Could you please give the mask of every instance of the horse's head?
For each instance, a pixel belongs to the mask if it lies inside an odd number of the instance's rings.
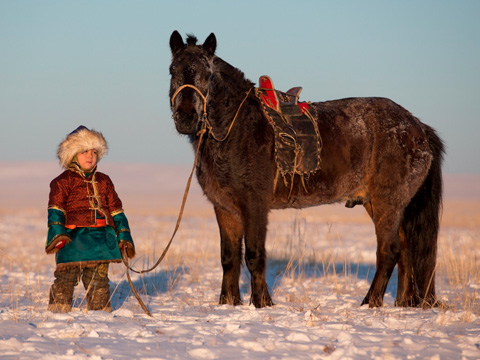
[[[185,45],[180,34],[175,30],[170,37],[170,46],[172,54],[172,60],[170,68],[171,81],[170,86],[170,90],[171,108],[177,131],[183,134],[193,134],[197,129],[197,125],[200,118],[203,114],[204,105],[204,101],[201,96],[196,90],[190,87],[185,87],[172,99],[176,91],[183,85],[192,85],[205,96],[207,95],[210,80],[213,70],[213,58],[215,57],[216,41],[216,36],[212,33],[208,36],[203,45],[196,45],[197,38],[189,34]]]

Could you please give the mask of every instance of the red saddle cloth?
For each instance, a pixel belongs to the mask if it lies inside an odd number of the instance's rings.
[[[269,76],[264,75],[259,78],[259,88],[265,92],[260,94],[261,100],[269,107],[273,109],[278,112],[281,112],[280,105],[298,105],[302,113],[308,112],[308,103],[304,102],[298,102],[299,95],[302,90],[302,87],[296,87],[289,89],[286,93],[275,89],[273,82]]]

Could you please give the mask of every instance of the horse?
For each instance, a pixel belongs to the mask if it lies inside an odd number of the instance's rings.
[[[258,308],[274,306],[265,278],[267,259],[265,246],[269,212],[275,209],[300,208],[343,202],[348,206],[363,205],[373,222],[377,241],[375,274],[370,287],[361,304],[376,307],[383,306],[383,297],[394,267],[398,264],[398,286],[394,305],[404,307],[428,307],[439,306],[435,291],[435,281],[437,242],[442,202],[442,162],[444,154],[444,144],[433,128],[423,123],[404,108],[389,99],[377,97],[363,98],[359,97],[309,103],[309,110],[317,125],[323,141],[320,168],[302,181],[277,181],[278,171],[275,156],[274,130],[263,112],[261,102],[254,90],[255,84],[246,78],[244,73],[216,55],[217,39],[212,32],[201,45],[194,35],[187,35],[185,43],[178,31],[173,31],[169,41],[172,57],[170,68],[170,95],[172,115],[177,132],[186,136],[197,154],[196,176],[206,198],[212,203],[220,234],[221,263],[223,274],[219,304],[243,305],[239,285],[243,257],[251,278],[251,304]]]

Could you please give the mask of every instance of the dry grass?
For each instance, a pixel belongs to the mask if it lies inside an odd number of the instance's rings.
[[[375,236],[356,236],[354,225],[371,226],[371,221],[361,208],[345,209],[341,206],[325,206],[302,211],[291,210],[272,213],[267,244],[269,259],[269,283],[272,287],[272,295],[277,303],[285,303],[296,309],[314,309],[319,314],[322,308],[317,308],[319,297],[333,294],[361,299],[368,289],[370,276],[361,265],[371,263],[361,251],[351,251],[352,241],[351,237],[359,239],[359,248],[374,254],[375,250]],[[212,214],[193,216],[187,205],[186,215],[179,232],[167,256],[157,272],[135,278],[135,285],[145,302],[160,294],[172,300],[181,302],[187,306],[193,306],[216,302],[220,290],[221,272],[218,230]],[[480,315],[480,249],[478,245],[480,234],[480,203],[473,201],[445,201],[439,242],[437,277],[437,292],[455,310],[462,311],[462,321],[469,322],[472,314]],[[17,224],[15,218],[3,213],[2,221],[20,231],[15,232],[16,239],[4,238],[0,243],[0,267],[4,275],[1,285],[1,305],[11,311],[12,320],[18,320],[19,306],[29,305],[32,313],[43,312],[46,306],[48,290],[53,280],[54,261],[52,256],[46,256],[43,251],[45,231],[44,214],[36,210],[28,216],[36,222],[42,222],[42,226]],[[139,270],[150,267],[161,253],[171,235],[176,218],[176,211],[172,208],[163,211],[161,216],[132,210],[131,225],[135,236],[138,257],[132,265]],[[110,271],[113,297],[123,299],[130,294],[123,265],[113,265]],[[241,288],[248,303],[250,278],[244,270],[241,281]],[[81,285],[75,289],[76,297],[75,304],[83,303],[85,293]],[[309,285],[321,282],[322,293],[311,292]],[[196,295],[184,291],[185,286],[195,288]],[[346,226],[350,234],[338,230],[340,225]],[[22,246],[28,240],[34,247]],[[3,226],[4,233],[15,233]],[[211,268],[206,278],[206,268]],[[128,306],[137,306],[134,301]]]
[[[347,294],[355,296],[360,296],[358,284],[358,259],[353,259],[345,252],[340,235],[332,229],[332,223],[328,223],[324,226],[309,226],[309,222],[302,212],[296,211],[290,221],[290,228],[277,233],[273,239],[269,239],[273,244],[269,245],[270,266],[277,267],[274,273],[276,277],[273,294],[274,298],[284,299],[290,305],[297,309],[312,308],[311,304],[317,304],[319,296],[335,294],[341,296]],[[322,283],[323,293],[312,292],[309,285],[315,283]],[[352,263],[356,268],[352,273]],[[363,282],[360,286],[363,293]]]
[[[330,228],[324,236],[329,245],[328,249],[316,250],[310,245],[308,239],[317,238],[319,234],[305,230],[306,218],[303,213],[296,213],[291,221],[290,229],[275,238],[272,254],[277,260],[282,258],[285,264],[282,273],[278,270],[274,294],[275,298],[282,298],[296,307],[303,307],[315,301],[315,295],[306,289],[299,293],[290,291],[294,284],[308,283],[310,281],[321,281],[330,293],[341,295],[348,294],[362,298],[368,288],[364,273],[359,277],[359,267],[354,267],[358,260],[342,251],[342,240],[340,235],[332,232]],[[453,310],[462,312],[461,320],[468,322],[480,314],[480,249],[478,245],[480,238],[480,223],[476,223],[476,213],[471,213],[467,216],[461,216],[461,211],[455,211],[451,209],[443,215],[443,224],[454,224],[454,227],[443,225],[438,244],[438,250],[436,278],[437,295],[450,306],[443,311]],[[448,214],[456,214],[450,219]],[[468,207],[463,209],[467,212]]]
[[[442,290],[448,294],[448,302],[454,310],[461,310],[465,312],[465,316],[468,318],[470,313],[480,315],[480,249],[478,245],[480,238],[480,228],[475,229],[469,229],[445,231],[441,236],[439,242],[439,248],[437,262],[437,282]]]

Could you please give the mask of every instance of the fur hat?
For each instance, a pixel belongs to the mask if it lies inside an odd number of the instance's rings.
[[[72,161],[77,154],[93,149],[97,150],[98,162],[107,153],[108,147],[105,139],[101,133],[94,130],[91,130],[82,125],[66,136],[66,137],[60,144],[57,151],[57,155],[61,165],[64,169],[68,169]]]

